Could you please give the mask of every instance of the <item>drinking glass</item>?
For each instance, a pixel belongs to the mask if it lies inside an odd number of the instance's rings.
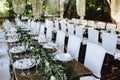
[[[20,61],[21,65],[22,72],[20,74],[21,76],[25,76],[26,75],[23,70],[23,61],[22,60]]]
[[[29,67],[28,68],[27,76],[31,76],[30,75]],[[27,66],[29,66],[29,58],[28,60],[27,58]]]

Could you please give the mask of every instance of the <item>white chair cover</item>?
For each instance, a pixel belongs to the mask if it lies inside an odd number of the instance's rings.
[[[2,59],[0,59],[0,80],[10,80],[10,60],[6,58]]]
[[[95,24],[95,22],[90,20],[87,22],[88,27],[89,26],[94,26]]]
[[[68,31],[68,37],[70,35],[74,35],[74,24],[69,24],[67,25]]]
[[[51,28],[47,28],[46,37],[46,38],[48,41],[52,41],[52,29]]]
[[[41,24],[40,30],[39,34],[44,34],[45,32],[45,25],[43,24]]]
[[[30,30],[31,26],[31,21],[32,20],[28,19],[27,24],[27,29]]]
[[[115,25],[117,24],[107,23],[106,28],[107,30],[111,30],[115,31],[117,26]]]
[[[8,55],[8,48],[7,43],[0,43],[0,80],[10,80],[10,76],[11,78],[10,73],[10,59]]]
[[[85,26],[86,24],[87,26],[87,20],[80,20],[80,23]]]
[[[75,35],[78,36],[82,41],[83,39],[83,35],[84,31],[82,27],[81,26],[81,25],[77,26],[75,28]]]
[[[81,39],[78,37],[74,35],[70,35],[69,38],[67,47],[67,51],[74,59],[78,60],[79,54],[81,43]]]
[[[101,78],[101,70],[105,56],[106,52],[106,50],[102,47],[96,44],[91,43],[87,43],[86,53],[85,58],[84,66],[86,67],[93,72],[93,73],[96,77]],[[94,77],[93,79],[91,78],[90,78],[90,76],[89,77],[89,78],[86,79],[84,78],[88,76],[83,76],[83,77],[80,78],[80,80],[87,80],[88,79],[89,80],[89,79],[92,80],[94,80]]]
[[[66,29],[67,27],[65,22],[63,21],[60,22],[61,28],[61,30],[66,33]]]
[[[110,54],[114,56],[115,52],[116,52],[117,40],[117,35],[116,34],[108,33],[103,32],[102,35],[102,43],[103,49],[104,47],[107,51],[109,55]]]
[[[91,28],[88,28],[88,42],[89,42],[93,43],[98,44],[99,33],[100,32]]]
[[[5,32],[0,32],[0,42],[5,42]]]
[[[56,42],[55,43],[59,45],[62,45],[64,49],[65,39],[65,33],[61,31],[57,31]]]
[[[55,20],[55,28],[56,32],[60,30],[59,27],[59,21],[57,20]]]
[[[46,28],[48,28],[48,27],[53,29],[53,21],[47,19],[45,20]]]
[[[42,23],[38,22],[36,24],[36,33],[38,34],[40,30],[40,26],[41,24]]]
[[[5,33],[6,32],[0,31],[0,39],[5,38]]]
[[[36,22],[32,21],[31,22],[31,28],[30,29],[32,33],[36,33]]]
[[[104,22],[97,22],[96,25],[97,28],[105,29],[106,23]]]

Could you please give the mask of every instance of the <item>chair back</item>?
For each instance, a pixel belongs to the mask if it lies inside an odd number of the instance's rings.
[[[61,30],[59,28],[59,21],[57,20],[55,20],[55,30],[57,31]]]
[[[71,53],[71,55],[74,59],[78,60],[79,54],[81,43],[81,39],[78,37],[74,35],[70,35],[69,38],[67,47],[67,51],[70,55]]]
[[[66,33],[66,23],[63,21],[60,22],[61,28],[61,30]]]
[[[85,19],[81,20],[80,19],[80,23],[83,25],[87,25],[87,20],[83,20]]]
[[[46,38],[48,41],[52,41],[52,29],[48,27],[47,30],[46,34]]]
[[[41,24],[40,30],[39,34],[44,34],[45,32],[45,25],[43,24]]]
[[[102,44],[103,48],[105,48],[109,54],[114,55],[116,51],[117,41],[117,35],[116,34],[103,32],[102,35]]]
[[[57,31],[56,42],[55,43],[59,45],[62,45],[64,49],[65,39],[65,33],[61,31]]]
[[[86,53],[85,56],[85,60],[84,64],[87,68],[91,70],[95,76],[100,78],[101,76],[101,70],[105,56],[106,50],[102,47],[99,45],[91,43],[87,43]]]
[[[69,24],[67,25],[68,29],[68,35],[74,35],[74,24]]]
[[[94,43],[97,44],[98,42],[99,35],[99,31],[96,30],[91,28],[88,28],[88,42]]]
[[[116,25],[116,24],[111,23],[107,23],[106,28],[106,29],[111,31],[111,30],[115,31],[117,26]]]
[[[97,22],[96,25],[97,28],[105,29],[106,23],[104,22]]]
[[[75,29],[75,35],[78,36],[82,41],[83,39],[83,35],[84,31],[82,27],[82,25],[78,25],[80,26],[76,26]]]
[[[53,21],[46,19],[45,22],[46,29],[47,28],[50,27],[48,28],[53,28]]]
[[[93,26],[95,25],[95,22],[91,20],[90,19],[87,23],[87,25],[92,27]]]

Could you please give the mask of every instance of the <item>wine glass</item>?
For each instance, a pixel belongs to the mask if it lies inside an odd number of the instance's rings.
[[[21,76],[25,76],[26,75],[23,70],[23,61],[22,60],[20,61],[21,65],[22,72],[20,74]]]
[[[29,67],[28,68],[27,76],[31,76],[30,75]],[[27,59],[27,66],[29,66],[29,62],[30,61],[32,60]]]
[[[38,59],[36,59],[36,69],[35,73],[38,74],[39,70],[38,72],[38,65],[40,62],[40,60]]]
[[[64,46],[60,43],[57,44],[58,48],[58,52],[64,52]]]

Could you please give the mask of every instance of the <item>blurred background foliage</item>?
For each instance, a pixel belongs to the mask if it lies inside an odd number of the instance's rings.
[[[107,8],[105,0],[86,0],[86,14],[85,19],[92,20],[97,20],[111,22],[110,16],[108,10],[108,8]],[[65,0],[64,7],[65,5],[64,18],[70,18],[68,19],[75,18],[79,18],[79,17],[76,12],[76,0]],[[6,10],[3,12],[2,13],[0,9],[0,14],[1,18],[3,16],[11,17],[15,17],[16,15],[13,10],[12,4],[12,0],[0,0],[0,4],[2,2],[4,2],[5,8]],[[30,2],[28,1],[30,0],[26,0],[27,2],[26,8],[24,14],[23,12],[23,16],[32,16],[32,6]],[[48,0],[44,0],[43,6],[44,4],[43,9],[47,8],[45,7],[48,3]]]

